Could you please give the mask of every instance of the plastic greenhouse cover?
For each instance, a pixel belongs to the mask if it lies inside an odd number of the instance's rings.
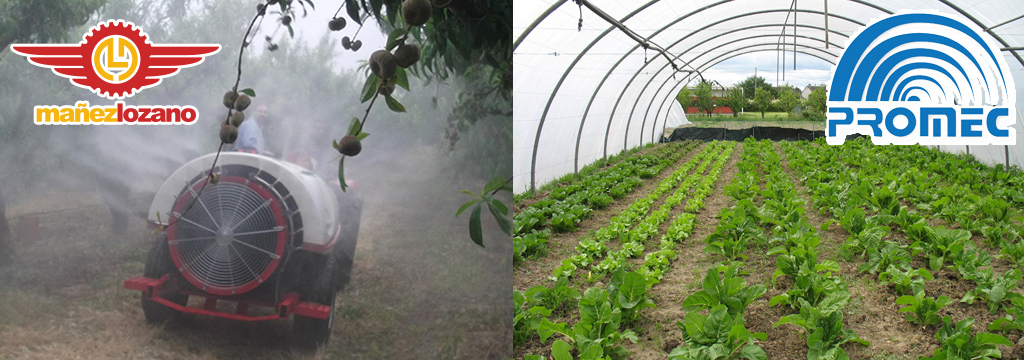
[[[537,0],[516,2],[513,22],[516,45],[514,49],[514,143],[513,188],[517,194],[531,189],[611,154],[660,140],[665,130],[688,122],[682,109],[674,99],[679,89],[700,79],[694,72],[674,72],[667,58],[639,44],[588,9],[570,1]],[[815,62],[817,66],[831,66],[850,37],[861,26],[882,15],[905,9],[931,9],[960,17],[968,16],[982,28],[997,26],[989,32],[1000,38],[1004,47],[1024,47],[1024,19],[1012,20],[1024,14],[1024,0],[961,1],[910,0],[890,1],[786,0],[693,1],[659,0],[590,0],[591,3],[642,37],[668,50],[682,70],[716,73],[716,64],[749,53],[778,53],[780,45],[792,60],[794,46],[800,55],[796,64]],[[1003,146],[971,146],[970,153],[988,164],[1002,164],[1006,158]],[[1020,146],[1009,148],[1009,163],[1024,167],[1024,114],[1018,105],[1017,126]],[[1024,88],[1024,64],[1012,51],[1003,51],[1020,94]],[[828,49],[825,45],[825,2],[828,6]],[[941,147],[945,151],[965,152],[965,147]]]

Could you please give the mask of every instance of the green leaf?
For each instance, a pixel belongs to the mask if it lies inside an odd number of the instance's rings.
[[[364,103],[370,100],[377,92],[377,87],[380,80],[377,76],[371,73],[367,79],[362,90],[363,97],[362,95],[361,102]]]
[[[406,112],[405,108],[400,102],[390,95],[385,95],[387,105],[392,111],[397,112]]]
[[[1011,346],[1014,344],[1007,339],[1007,338],[1001,335],[985,332],[980,332],[975,337],[975,343],[980,344],[989,344]]]
[[[498,199],[491,199],[487,202],[488,208],[495,219],[500,229],[506,234],[511,235],[512,227],[511,219],[509,220],[507,208]]]
[[[497,212],[503,215],[508,215],[508,209],[504,203],[487,195],[486,199],[489,204],[494,207]]]
[[[556,333],[562,334],[571,338],[571,334],[568,325],[564,323],[552,323],[549,319],[545,317],[542,321],[537,330],[539,336],[542,343],[545,343],[548,339],[550,337]]]
[[[739,353],[737,353],[736,357],[741,359],[754,360],[767,360],[767,356],[763,349],[759,346],[755,345],[746,345],[740,349]]]
[[[357,136],[358,139],[361,140],[362,140],[369,136],[371,134],[364,132],[360,132]]]
[[[647,288],[645,277],[641,274],[636,272],[629,272],[624,274],[623,281],[618,293],[618,302],[623,308],[628,309],[635,307],[638,303],[644,299]]]
[[[458,210],[455,216],[457,217],[460,216],[462,212],[463,212],[471,206],[481,201],[480,199],[474,199],[462,205]]]
[[[388,6],[387,9],[387,19],[389,23],[393,28],[395,24],[395,20],[397,19],[397,14],[400,7],[401,6]]]
[[[555,360],[572,360],[572,357],[570,353],[571,347],[568,343],[563,340],[559,339],[554,342],[552,346],[552,358]]]
[[[359,5],[356,0],[346,0],[346,9],[349,16],[352,20],[358,24],[362,25],[360,17],[360,12]]]
[[[507,182],[506,179],[500,176],[496,176],[486,184],[484,188],[484,193],[490,193],[494,192],[503,188]]]
[[[391,51],[399,45],[399,39],[403,38],[404,41],[403,35],[407,34],[406,28],[399,28],[392,31],[389,35],[386,44],[386,50]]]
[[[247,88],[245,89],[239,90],[240,93],[243,93],[251,97],[256,97],[256,93],[253,89],[249,88]]]
[[[360,131],[360,121],[358,118],[354,117],[353,118],[347,131],[347,135],[356,135],[357,132]]]
[[[407,71],[403,68],[397,66],[396,73],[396,85],[408,91],[410,90],[408,76]]]
[[[370,2],[371,8],[376,19],[377,18],[381,18],[381,11],[383,3],[383,0],[370,0]]]
[[[603,359],[604,354],[602,347],[597,345],[593,345],[588,348],[580,354],[580,360],[598,360]]]
[[[821,224],[823,225],[820,226],[820,231],[828,231],[829,228],[831,224],[835,222],[835,220],[833,219],[831,219]]]
[[[479,246],[483,247],[482,240],[481,212],[481,206],[478,204],[473,210],[471,214],[469,226],[470,235],[472,240]]]
[[[346,191],[347,185],[345,180],[344,171],[344,156],[341,156],[343,157],[339,160],[338,171],[338,177],[341,189],[344,193]]]

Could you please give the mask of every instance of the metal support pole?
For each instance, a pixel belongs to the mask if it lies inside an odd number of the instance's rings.
[[[793,57],[793,71],[797,70],[796,67],[797,47],[796,43],[797,39],[796,40],[797,32],[797,14],[799,13],[794,11],[793,15],[794,19],[794,25],[793,30],[794,40],[793,44],[794,48]],[[794,9],[796,9],[797,5],[797,4],[796,0],[794,0]]]
[[[1004,145],[1004,149],[1005,163],[1004,169],[1005,171],[1009,171],[1009,166],[1008,149],[1008,145]]]
[[[992,26],[985,29],[987,31],[991,30],[995,28],[1006,24],[1020,19],[1024,17],[1024,15],[1020,15],[1011,19],[998,24]]]
[[[828,11],[828,0],[824,0],[824,7],[825,23],[824,21],[825,29],[825,35],[826,49],[828,49],[828,18],[829,18]]]

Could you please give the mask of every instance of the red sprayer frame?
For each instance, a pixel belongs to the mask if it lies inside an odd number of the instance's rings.
[[[153,279],[145,277],[135,277],[124,281],[124,288],[141,291],[145,298],[182,312],[246,321],[256,321],[280,319],[286,318],[292,314],[312,318],[327,319],[332,310],[329,306],[300,301],[297,293],[287,293],[282,296],[279,303],[275,304],[266,302],[235,299],[231,299],[206,293],[194,293],[186,291],[181,292],[187,295],[205,297],[205,302],[203,308],[196,308],[181,305],[161,297],[163,290],[168,286],[169,276],[165,275],[159,279]],[[256,316],[248,315],[249,306],[258,306],[276,308],[276,314]],[[235,313],[225,312],[216,310],[216,304],[220,301],[233,302],[237,304]]]

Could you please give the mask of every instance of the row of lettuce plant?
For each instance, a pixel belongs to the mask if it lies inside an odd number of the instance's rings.
[[[692,230],[693,214],[703,207],[703,200],[710,192],[732,154],[736,144],[731,142],[724,142],[716,145],[706,161],[701,163],[691,174],[684,179],[672,194],[668,196],[658,209],[653,211],[630,231],[627,237],[618,237],[622,247],[616,251],[610,251],[602,261],[591,266],[590,280],[593,281],[608,273],[612,273],[619,269],[628,269],[630,264],[627,259],[640,257],[646,250],[646,242],[657,235],[662,224],[668,220],[671,212],[678,206],[686,202],[684,212],[678,214],[675,219],[689,219],[689,229]],[[674,250],[678,243],[662,238],[658,243],[659,250],[648,254],[637,271],[645,275],[649,286],[657,283],[663,278],[664,272],[676,255]],[[681,224],[672,230],[678,231],[686,224]]]
[[[775,287],[780,276],[787,276],[793,281],[787,292],[769,299],[769,306],[787,305],[799,313],[783,316],[772,327],[788,324],[801,327],[806,338],[809,360],[824,359],[846,359],[847,355],[841,346],[849,342],[870,345],[867,341],[860,339],[853,331],[843,328],[843,310],[849,302],[850,295],[845,280],[834,274],[840,271],[839,264],[832,260],[819,260],[817,248],[822,240],[815,229],[808,223],[805,214],[805,202],[799,195],[788,175],[784,172],[780,157],[776,151],[772,142],[747,139],[743,146],[758,154],[753,159],[757,169],[748,169],[746,179],[726,192],[738,199],[730,216],[730,224],[754,224],[762,229],[744,230],[753,233],[769,230],[768,245],[772,246],[767,255],[775,255],[776,268],[771,281]],[[763,188],[759,188],[752,176],[763,179]],[[754,197],[760,197],[761,206],[755,204]]]
[[[765,286],[758,284],[748,286],[741,276],[749,274],[741,269],[742,262],[728,262],[723,264],[715,264],[708,268],[701,284],[701,289],[684,299],[683,308],[687,312],[683,320],[676,323],[683,335],[684,343],[670,352],[669,359],[717,359],[728,360],[735,359],[764,360],[768,357],[756,341],[766,341],[768,336],[764,332],[751,333],[746,327],[743,315],[747,306],[766,292]],[[745,147],[736,166],[741,170],[727,187],[734,187],[743,184],[749,186],[750,175],[742,170],[750,169],[757,156],[756,149]],[[714,233],[708,237],[710,243],[721,243],[713,239],[718,238],[725,242],[733,243],[728,239],[735,228],[727,224],[720,224]],[[704,250],[725,256],[728,260],[745,257],[746,246],[737,246],[726,255],[717,250],[709,250],[713,246],[709,244]],[[723,208],[719,215],[724,221],[730,212],[729,208]]]
[[[625,247],[631,238],[645,238],[657,233],[660,222],[653,224],[645,219],[667,217],[667,211],[660,211],[651,215],[652,206],[667,193],[684,181],[690,172],[722,151],[724,143],[716,141],[710,144],[703,150],[661,181],[646,197],[638,199],[625,209],[611,218],[607,225],[592,232],[577,244],[575,255],[565,259],[552,273],[552,280],[564,277],[573,277],[579,269],[590,269],[587,279],[595,280],[621,267],[609,262],[603,265],[599,262],[595,264],[594,261],[605,257],[609,250],[607,242],[617,240],[629,251],[635,251],[637,255],[642,254],[643,247],[630,246],[632,249]]]
[[[922,255],[933,271],[948,267],[960,273],[962,278],[976,282],[977,286],[959,301],[972,304],[978,297],[988,303],[990,312],[995,313],[1004,302],[1020,301],[1021,296],[1011,291],[1021,280],[1020,269],[1012,269],[1001,276],[992,272],[990,255],[975,245],[968,230],[928,226],[930,204],[948,205],[955,194],[975,195],[938,185],[940,176],[922,171],[913,160],[900,156],[886,156],[874,152],[877,148],[855,141],[848,145],[833,147],[783,144],[792,168],[805,176],[803,180],[824,214],[827,210],[835,219],[823,224],[824,229],[837,220],[850,235],[842,247],[846,253],[866,259],[858,271],[878,275],[882,284],[890,284],[900,297],[896,301],[909,322],[928,327],[942,325],[935,335],[941,344],[928,359],[969,358],[998,358],[1001,354],[996,345],[1010,345],[1009,341],[1000,335],[982,332],[972,337],[971,330],[974,320],[969,318],[954,324],[951,317],[938,317],[939,310],[953,302],[948,296],[926,297],[923,284],[933,275],[925,268],[914,269],[911,265],[912,256]],[[1008,216],[972,216],[943,217],[948,222],[967,219],[980,221],[984,227],[1007,227]],[[883,239],[889,234],[891,226],[904,233],[911,245]],[[1012,328],[1015,318],[1009,315],[1000,323],[994,322],[989,328]],[[924,215],[901,204],[916,202]],[[990,203],[1006,202],[989,196],[983,201]]]
[[[665,233],[659,240],[659,250],[646,255],[644,263],[640,265],[636,271],[645,275],[649,284],[653,285],[659,283],[663,278],[666,271],[677,257],[675,249],[681,242],[689,238],[695,225],[696,213],[705,207],[704,200],[710,193],[717,182],[727,162],[731,159],[736,145],[730,142],[731,146],[721,153],[713,164],[707,175],[701,176],[702,171],[698,171],[686,179],[674,196],[678,198],[672,207],[682,204],[682,199],[689,195],[683,211],[676,214]],[[670,203],[666,199],[666,204]]]
[[[571,232],[577,230],[579,222],[590,216],[594,210],[604,209],[614,201],[622,198],[642,185],[642,179],[653,178],[669,165],[673,164],[697,146],[698,142],[672,143],[654,150],[648,153],[623,160],[608,170],[584,177],[578,183],[553,189],[550,196],[526,207],[514,216],[513,229],[513,258],[515,264],[545,254],[547,247],[547,241],[553,232]]]
[[[671,260],[675,258],[675,242],[663,239],[658,251],[650,253],[636,271],[629,271],[628,262],[622,260],[621,265],[603,272],[611,274],[607,287],[590,287],[581,295],[569,285],[569,278],[575,274],[575,265],[569,268],[573,258],[563,260],[563,268],[555,271],[552,278],[555,282],[552,287],[536,286],[523,293],[514,290],[514,335],[518,334],[517,344],[525,342],[534,330],[543,344],[554,338],[551,349],[552,357],[557,360],[574,358],[573,353],[580,359],[622,358],[629,353],[620,343],[624,338],[636,342],[636,334],[628,327],[639,319],[642,310],[656,306],[646,293],[661,277]],[[592,237],[581,242],[577,249],[576,261],[583,263],[581,255],[622,259],[639,256],[645,251],[644,243],[656,234],[672,209],[689,199],[688,205],[707,196],[735,148],[735,143],[715,141],[665,179],[645,198],[640,199],[610,221],[610,225],[592,233]],[[554,322],[549,317],[554,313],[568,314],[574,304],[581,316],[574,324]],[[608,252],[606,242],[617,238],[624,244],[618,251]],[[667,196],[659,209],[649,213],[652,204],[674,188],[674,192]],[[593,270],[587,275],[592,282],[598,278]],[[588,253],[599,246],[594,244],[601,244],[602,252]],[[592,270],[598,268],[601,263],[591,263]],[[537,359],[541,357],[526,355],[530,359]]]
[[[559,187],[572,184],[588,176],[608,169],[615,165],[620,161],[633,158],[641,151],[660,145],[656,143],[650,143],[645,145],[623,150],[619,153],[598,159],[591,163],[585,165],[576,172],[572,173],[568,173],[558,178],[552,180],[540,186],[532,193],[528,191],[520,194],[515,194],[513,198],[514,205],[518,205],[527,200],[534,199],[539,195],[547,196],[545,193]],[[664,149],[656,149],[656,151]]]

